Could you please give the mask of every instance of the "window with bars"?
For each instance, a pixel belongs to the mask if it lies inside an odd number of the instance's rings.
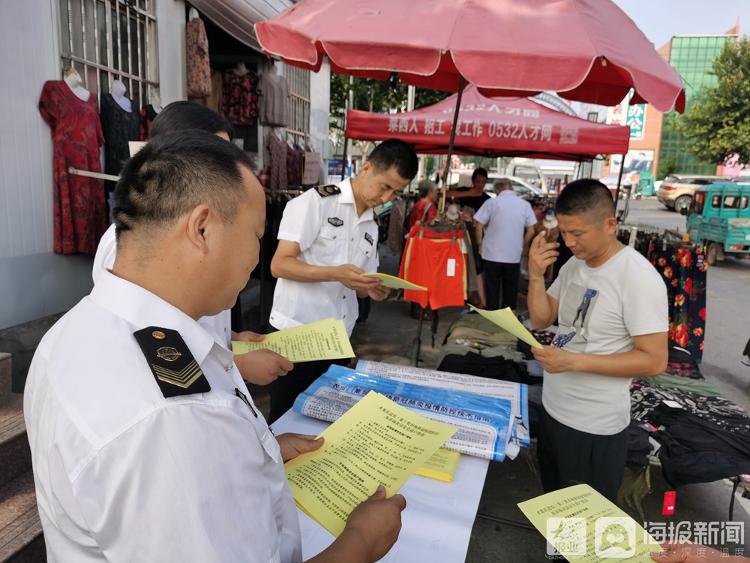
[[[81,76],[87,89],[97,95],[110,92],[113,80],[119,79],[124,83],[135,106],[140,107],[147,104],[154,89],[158,88],[158,66],[156,28],[156,19],[154,13],[154,0],[60,0],[60,14],[62,67],[75,67]]]
[[[302,146],[309,140],[310,130],[310,71],[287,65],[286,68],[286,75],[289,93],[288,98],[290,123],[286,133],[292,138],[292,140]]]

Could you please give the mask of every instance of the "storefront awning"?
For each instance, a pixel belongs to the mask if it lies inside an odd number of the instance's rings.
[[[261,51],[254,29],[254,24],[275,16],[293,5],[289,0],[191,0],[190,4],[200,11],[203,15],[236,39],[256,50]]]

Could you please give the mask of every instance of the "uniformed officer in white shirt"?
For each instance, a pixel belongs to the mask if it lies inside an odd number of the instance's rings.
[[[198,129],[212,133],[228,141],[233,137],[233,126],[225,117],[207,107],[192,101],[178,101],[168,104],[156,117],[149,132],[149,138],[170,132],[191,129]],[[243,379],[254,384],[263,386],[271,383],[278,377],[286,375],[294,366],[287,359],[272,351],[263,349],[250,352],[236,357],[236,364]],[[231,346],[231,341],[262,341],[265,336],[248,331],[236,332],[231,330],[231,310],[225,310],[215,315],[204,317],[198,320],[209,332],[213,332],[225,341],[227,346]],[[112,268],[117,254],[114,223],[107,230],[99,241],[92,268],[92,278],[96,285],[103,272]]]
[[[114,212],[118,235],[118,253],[112,271],[103,271],[92,293],[83,299],[45,335],[33,359],[25,391],[24,411],[31,450],[38,505],[50,562],[296,562],[302,560],[297,512],[284,475],[283,461],[320,447],[321,441],[303,435],[283,435],[275,439],[251,398],[224,340],[195,320],[231,307],[257,263],[265,219],[264,194],[242,150],[204,131],[184,131],[159,136],[129,161],[116,188]],[[385,554],[398,536],[403,497],[384,498],[382,489],[353,512],[343,533],[316,561],[372,561]]]
[[[279,244],[271,264],[271,273],[278,278],[269,323],[278,330],[329,318],[342,319],[350,336],[358,316],[358,298],[369,297],[377,301],[385,299],[390,291],[379,282],[363,274],[377,272],[379,262],[377,253],[378,227],[374,220],[373,208],[397,198],[417,173],[418,161],[414,149],[403,141],[392,139],[381,143],[372,151],[356,177],[342,181],[337,185],[322,186],[308,191],[288,203],[284,211],[278,234]],[[296,397],[334,362],[325,361],[299,364],[285,377],[276,381],[272,389],[270,418],[272,422],[291,408]]]

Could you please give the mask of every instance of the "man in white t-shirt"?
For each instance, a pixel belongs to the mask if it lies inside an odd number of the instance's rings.
[[[493,185],[498,196],[485,202],[474,216],[478,242],[481,247],[481,254],[483,261],[483,273],[486,296],[486,309],[491,310],[508,307],[515,309],[517,304],[521,257],[525,243],[532,239],[537,219],[529,203],[515,194],[509,179],[501,179]]]
[[[633,249],[622,245],[616,238],[617,225],[614,203],[606,186],[596,180],[584,179],[569,183],[556,202],[556,214],[563,240],[574,255],[562,268],[556,281],[546,291],[543,275],[547,267],[556,261],[558,243],[547,243],[544,231],[534,239],[530,249],[528,306],[534,328],[545,328],[556,322],[559,327],[552,346],[534,350],[534,355],[544,368],[543,409],[539,430],[538,456],[544,490],[548,491],[586,482],[611,500],[615,500],[624,472],[627,449],[627,430],[630,420],[630,378],[657,375],[666,368],[668,353],[668,307],[666,286],[658,273],[647,260]]]

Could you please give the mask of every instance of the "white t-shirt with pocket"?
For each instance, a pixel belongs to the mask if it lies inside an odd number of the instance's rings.
[[[668,306],[667,289],[659,273],[643,256],[630,247],[625,247],[597,269],[588,267],[584,261],[573,257],[563,266],[558,277],[548,290],[548,294],[559,302],[558,315],[559,328],[552,345],[571,352],[606,355],[628,352],[634,348],[633,337],[668,331]],[[630,378],[579,372],[565,372],[552,374],[544,372],[543,407],[555,420],[577,430],[597,435],[610,435],[618,433],[628,426],[630,421]]]

